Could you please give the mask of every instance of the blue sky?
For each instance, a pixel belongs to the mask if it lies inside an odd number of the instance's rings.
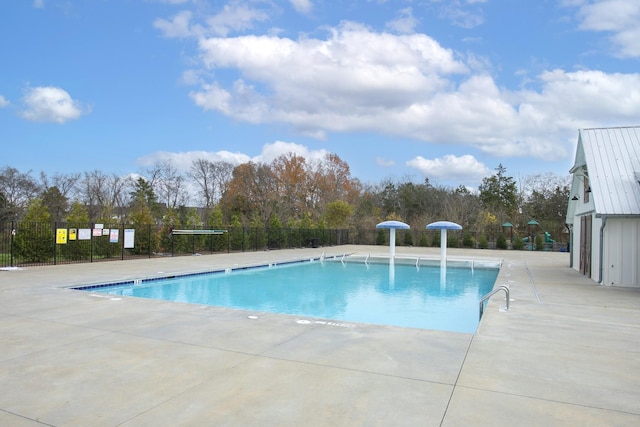
[[[157,161],[170,160],[185,173],[193,159],[269,162],[279,154],[294,152],[313,160],[331,151],[350,164],[352,175],[367,183],[378,183],[387,178],[420,182],[426,177],[438,185],[475,187],[501,163],[516,178],[545,173],[567,175],[573,161],[579,128],[640,125],[640,2],[623,0],[356,0],[352,1],[306,0],[207,1],[203,0],[25,0],[0,2],[0,167],[11,166],[23,172],[79,172],[95,170],[119,174],[139,173]]]

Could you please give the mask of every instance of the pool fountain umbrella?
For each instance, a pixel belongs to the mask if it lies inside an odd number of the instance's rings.
[[[447,232],[447,230],[461,230],[463,227],[456,223],[448,221],[439,221],[428,224],[426,227],[427,230],[432,230],[441,229],[441,263],[446,263]]]
[[[410,229],[409,225],[400,221],[390,220],[379,223],[376,226],[376,228],[383,229],[390,229],[390,260],[393,260],[395,256],[395,229]]]

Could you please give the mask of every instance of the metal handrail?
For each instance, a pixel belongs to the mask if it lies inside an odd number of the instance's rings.
[[[505,292],[506,296],[506,310],[509,310],[510,300],[510,292],[509,288],[505,285],[501,285],[501,286],[495,289],[484,296],[482,298],[479,303],[479,318],[481,318],[484,310],[483,303],[487,300],[492,296],[501,290]]]

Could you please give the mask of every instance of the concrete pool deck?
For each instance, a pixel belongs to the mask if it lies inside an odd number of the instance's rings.
[[[23,426],[448,426],[640,426],[640,290],[603,287],[568,267],[567,253],[448,249],[450,259],[504,259],[496,285],[509,284],[511,291],[511,311],[499,310],[505,303],[502,291],[491,298],[476,335],[306,319],[299,317],[106,295],[68,289],[72,285],[117,281],[313,257],[325,253],[388,254],[388,248],[371,246],[340,246],[336,247],[35,267],[0,273],[0,425]],[[439,248],[397,248],[396,255],[438,258]]]

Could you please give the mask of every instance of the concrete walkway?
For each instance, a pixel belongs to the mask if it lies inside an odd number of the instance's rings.
[[[0,271],[0,425],[5,426],[535,426],[640,426],[640,290],[602,287],[569,268],[567,253],[448,250],[450,258],[499,258],[505,260],[496,285],[509,284],[511,291],[511,311],[500,311],[505,304],[503,292],[492,297],[476,335],[360,324],[348,328],[339,324],[298,323],[299,317],[106,295],[68,289],[74,285],[125,280],[313,257],[325,253],[387,254],[384,247],[344,246],[337,247],[27,268],[19,271]],[[439,248],[397,248],[397,255],[438,257]]]

